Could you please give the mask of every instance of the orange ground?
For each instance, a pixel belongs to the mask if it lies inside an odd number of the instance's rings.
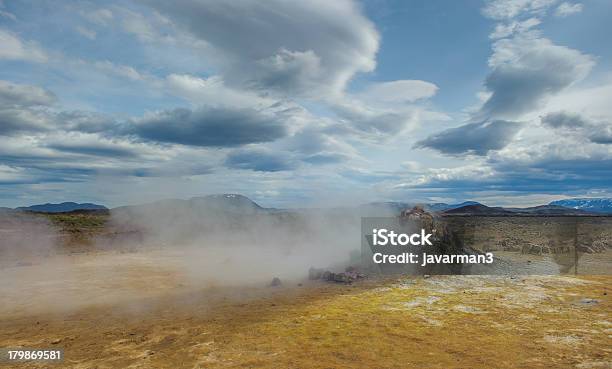
[[[228,289],[211,289],[148,298],[138,302],[139,309],[131,309],[129,303],[120,308],[98,304],[67,313],[7,317],[0,322],[0,347],[64,347],[66,361],[52,366],[61,368],[425,368],[612,368],[612,277],[457,277],[409,278],[402,280],[368,281],[351,286],[315,283],[303,287],[263,288],[259,291],[247,290],[251,294],[265,293],[256,297],[239,298],[241,290],[231,290],[233,297],[227,297]],[[49,367],[48,364],[23,364],[19,367]]]

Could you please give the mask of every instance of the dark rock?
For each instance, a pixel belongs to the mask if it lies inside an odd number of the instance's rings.
[[[281,280],[277,277],[274,277],[271,282],[270,281],[269,287],[278,287],[282,285],[282,284]]]
[[[322,280],[330,282],[346,283],[349,284],[358,279],[365,278],[365,275],[359,272],[357,268],[353,266],[350,266],[345,269],[345,272],[337,273],[332,272],[327,270],[312,268],[309,269],[309,279],[314,280]]]

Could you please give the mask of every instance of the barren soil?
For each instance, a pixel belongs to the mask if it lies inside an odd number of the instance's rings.
[[[60,347],[65,349],[65,361],[52,367],[83,368],[395,368],[612,368],[612,276],[529,276],[444,276],[371,279],[351,285],[330,284],[314,282],[298,286],[298,281],[286,281],[283,287],[271,288],[257,280],[250,286],[199,285],[173,269],[173,255],[155,252],[121,254],[108,252],[66,256],[28,265],[1,268],[0,347]],[[6,282],[16,278],[30,280],[16,289]],[[51,367],[47,364],[23,363],[19,367],[30,368]],[[50,268],[57,262],[63,269]],[[54,270],[71,270],[57,274]]]

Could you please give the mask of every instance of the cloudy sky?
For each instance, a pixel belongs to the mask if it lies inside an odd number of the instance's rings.
[[[573,196],[611,196],[612,189],[612,49],[610,45],[612,2],[606,0],[372,1],[191,0],[77,1],[38,1],[0,0],[0,206],[16,206],[43,202],[90,201],[112,206],[217,193],[243,193],[265,206],[293,207],[342,205],[384,200],[442,202],[476,200],[493,205],[530,205]]]

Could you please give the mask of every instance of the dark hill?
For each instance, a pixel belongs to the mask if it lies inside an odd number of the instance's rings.
[[[438,212],[443,211],[459,208],[469,205],[483,205],[479,203],[474,201],[466,201],[459,204],[434,203],[425,205],[425,208],[430,211]]]
[[[513,215],[513,212],[500,207],[490,207],[480,204],[474,204],[470,205],[467,205],[453,209],[449,209],[443,212],[443,214],[456,215]]]
[[[505,209],[513,212],[522,214],[545,215],[568,215],[566,216],[575,215],[577,216],[582,215],[594,214],[584,210],[568,208],[566,207],[554,205],[542,205],[540,206],[531,207],[525,208],[509,208]]]
[[[55,204],[49,203],[16,208],[16,210],[37,212],[56,213],[66,212],[70,212],[78,210],[108,210],[106,207],[101,205],[89,203],[62,202],[64,203]]]
[[[608,214],[612,214],[612,198],[573,198],[567,199],[554,201],[549,204],[574,209],[582,210],[590,212]]]
[[[218,194],[199,197],[194,197],[188,200],[176,199],[168,199],[146,204],[129,206],[124,206],[112,209],[113,212],[127,212],[135,210],[142,211],[152,211],[157,213],[161,212],[165,213],[180,212],[184,214],[187,211],[196,214],[203,212],[215,214],[215,212],[239,214],[253,214],[257,212],[266,212],[268,209],[262,207],[247,197],[239,194]]]

